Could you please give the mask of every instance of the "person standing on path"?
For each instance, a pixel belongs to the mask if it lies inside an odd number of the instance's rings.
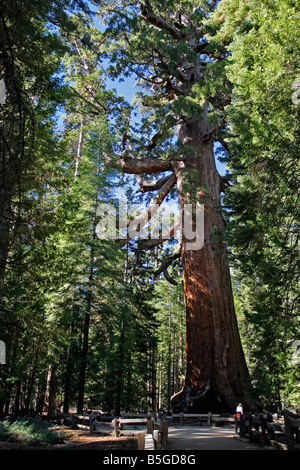
[[[243,434],[243,408],[242,403],[239,403],[237,407],[236,408],[235,427],[235,431],[236,435],[238,433],[238,429],[240,429],[240,436],[244,435]]]
[[[239,418],[240,418],[241,415],[243,415],[243,408],[242,403],[239,403],[237,407],[236,408],[236,417]]]

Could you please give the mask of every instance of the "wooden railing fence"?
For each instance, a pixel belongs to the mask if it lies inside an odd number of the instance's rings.
[[[286,410],[280,415],[272,415],[268,413],[250,414],[243,415],[237,420],[235,415],[225,414],[187,414],[183,413],[168,415],[164,413],[122,415],[122,417],[104,415],[100,413],[84,414],[78,414],[72,413],[68,414],[58,413],[42,417],[54,423],[65,424],[74,429],[85,429],[91,433],[106,434],[116,437],[129,436],[137,437],[138,450],[167,450],[168,430],[168,425],[182,426],[186,425],[203,426],[216,426],[229,425],[234,427],[236,435],[244,439],[267,446],[273,446],[281,450],[300,450],[300,415]]]
[[[109,416],[95,413],[91,414],[81,414],[71,413],[69,414],[57,413],[44,415],[42,418],[57,424],[63,423],[73,429],[80,429],[88,431],[92,434],[110,435],[113,437],[132,436],[137,438],[138,450],[167,450],[168,422],[165,413],[125,415],[120,417]]]
[[[247,415],[235,421],[236,434],[239,431],[240,436],[248,438],[250,442],[256,442],[266,446],[272,446],[280,450],[300,450],[300,415],[293,413],[286,409],[280,416],[267,414]]]
[[[284,410],[282,419],[274,423],[268,423],[268,428],[269,438],[272,445],[282,450],[300,450],[300,415],[292,412],[288,410]]]

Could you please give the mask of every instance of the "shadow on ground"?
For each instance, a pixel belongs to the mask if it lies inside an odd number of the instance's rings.
[[[235,434],[234,428],[216,427],[208,427],[183,426],[179,427],[169,427],[168,434],[168,449],[171,450],[264,450],[265,447],[251,443],[247,440],[240,439]]]

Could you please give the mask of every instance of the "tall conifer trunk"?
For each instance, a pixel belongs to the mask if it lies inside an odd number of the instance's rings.
[[[172,398],[173,410],[206,411],[230,411],[238,401],[247,401],[247,392],[249,385],[248,373],[240,340],[234,306],[229,268],[226,262],[226,246],[216,234],[223,229],[223,218],[220,210],[220,177],[216,169],[212,139],[206,144],[201,143],[199,137],[205,132],[205,122],[193,119],[186,125],[181,125],[178,129],[178,137],[184,143],[188,142],[194,151],[194,156],[190,156],[183,164],[178,164],[175,171],[180,205],[182,209],[186,203],[194,203],[195,199],[204,204],[204,247],[196,250],[188,250],[183,226],[182,247],[182,260],[186,315],[186,347],[187,369],[184,389]],[[198,183],[193,195],[188,192],[184,183],[191,173]]]

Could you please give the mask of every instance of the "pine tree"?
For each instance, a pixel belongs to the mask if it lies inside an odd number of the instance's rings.
[[[4,81],[6,92],[5,102],[0,108],[1,130],[1,164],[0,182],[1,186],[0,209],[0,290],[3,285],[7,262],[8,253],[18,226],[18,207],[15,202],[20,195],[23,174],[31,163],[35,161],[36,144],[40,134],[43,130],[45,123],[52,119],[58,106],[64,100],[61,91],[61,84],[58,76],[60,69],[60,60],[66,49],[66,45],[59,33],[59,26],[65,31],[74,31],[76,26],[68,14],[68,9],[81,15],[89,11],[84,2],[77,3],[67,0],[63,2],[43,0],[37,4],[27,0],[22,1],[2,2],[0,9],[1,16],[0,23],[1,32],[0,49],[0,77]]]

